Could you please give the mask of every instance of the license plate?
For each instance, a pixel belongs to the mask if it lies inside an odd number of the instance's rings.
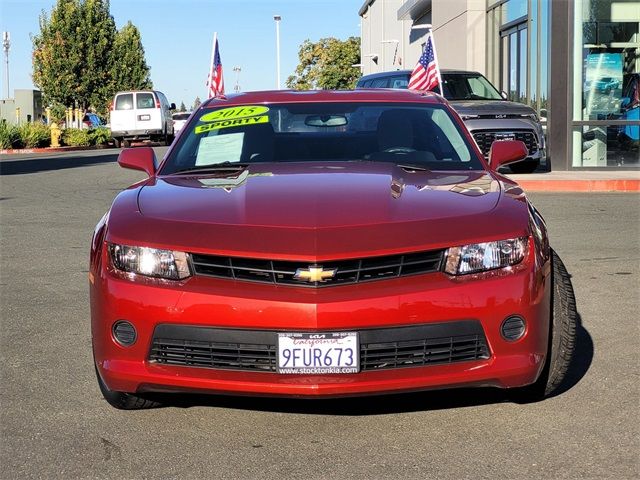
[[[138,119],[141,121],[150,120],[150,115],[140,115],[139,114]]]
[[[495,141],[503,141],[507,140],[511,141],[516,139],[515,135],[513,134],[497,134],[495,137]]]
[[[330,333],[278,333],[278,372],[282,374],[342,374],[357,373],[359,369],[359,345],[357,332],[334,332]]]

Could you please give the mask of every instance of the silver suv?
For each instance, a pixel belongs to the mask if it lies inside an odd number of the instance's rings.
[[[510,165],[510,169],[515,173],[530,173],[537,169],[541,162],[547,163],[544,133],[535,111],[528,106],[506,100],[490,82],[481,74],[476,72],[453,70],[442,70],[443,95],[462,118],[483,154],[487,157],[492,143],[497,140],[522,140],[529,150],[529,155],[525,160]],[[356,88],[407,88],[411,71],[407,70],[391,71],[362,76],[357,84]]]

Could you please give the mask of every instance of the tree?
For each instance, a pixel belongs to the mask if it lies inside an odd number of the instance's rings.
[[[295,74],[289,77],[286,83],[288,87],[297,90],[320,89],[349,89],[354,88],[361,74],[359,68],[352,65],[360,63],[360,39],[356,37],[350,37],[344,41],[331,37],[322,39],[314,43],[306,39],[300,47],[298,55],[300,63],[296,68]]]
[[[140,33],[136,26],[129,21],[121,30],[117,32],[111,53],[112,59],[110,69],[113,89],[116,91],[150,89],[153,85],[150,79],[150,70],[146,63],[141,37]]]
[[[46,104],[54,106],[77,106],[84,109],[93,107],[100,113],[105,113],[108,103],[119,89],[140,88],[150,87],[149,70],[146,64],[138,30],[130,22],[118,33],[111,13],[109,0],[58,0],[48,16],[43,10],[39,20],[40,33],[32,36],[33,50],[32,56],[34,84],[42,90]],[[123,69],[122,58],[126,59],[127,67]]]
[[[69,106],[76,102],[83,107],[89,102],[88,92],[84,91],[83,78],[86,74],[87,65],[83,38],[85,25],[81,3],[77,0],[59,0],[49,18],[43,11],[39,19],[40,29],[40,34],[32,37],[34,49],[32,58],[33,64],[33,83],[44,92],[47,100]]]
[[[202,103],[199,97],[200,96],[197,96],[194,101],[192,108],[192,111],[195,111],[200,105]]]
[[[183,101],[182,101],[179,108],[179,112],[186,112],[186,107]]]
[[[86,0],[81,4],[81,16],[83,20],[83,28],[79,33],[84,60],[83,70],[80,85],[81,98],[77,101],[80,107],[94,107],[102,113],[106,113],[106,107],[113,98],[114,90],[109,73],[111,61],[112,46],[117,38],[115,22],[109,11],[109,0]]]

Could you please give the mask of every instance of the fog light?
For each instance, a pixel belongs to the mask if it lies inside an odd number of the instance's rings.
[[[518,316],[511,316],[504,320],[501,326],[501,333],[504,339],[508,341],[514,341],[519,339],[523,336],[525,332],[526,326],[524,319]]]
[[[112,328],[112,333],[115,340],[121,345],[126,347],[130,346],[134,344],[137,338],[137,334],[134,326],[130,323],[126,321],[120,320],[115,323]]]

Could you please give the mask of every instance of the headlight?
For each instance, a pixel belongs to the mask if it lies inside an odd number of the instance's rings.
[[[108,247],[111,260],[114,267],[118,270],[129,273],[133,273],[146,276],[174,280],[178,280],[188,278],[191,274],[188,262],[188,254],[183,252],[142,247],[130,246],[114,244],[109,244]]]
[[[528,237],[519,237],[521,238],[510,239],[492,242],[481,243],[449,248],[446,254],[446,259],[445,272],[451,275],[459,275],[479,272],[511,266],[519,263],[524,259],[527,249],[528,241]]]

